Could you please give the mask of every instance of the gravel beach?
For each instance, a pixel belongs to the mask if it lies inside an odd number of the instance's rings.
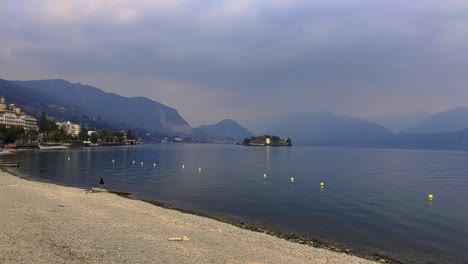
[[[142,201],[127,199],[111,193],[87,193],[86,190],[26,180],[0,171],[0,263],[376,263],[371,261],[345,254],[291,242],[265,234],[247,230],[215,220],[155,206]],[[182,241],[170,241],[169,238],[182,238]]]

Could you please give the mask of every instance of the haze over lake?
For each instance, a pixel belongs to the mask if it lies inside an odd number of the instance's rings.
[[[408,263],[463,263],[468,257],[468,231],[465,226],[468,221],[468,179],[468,152],[380,149],[331,148],[307,146],[295,146],[291,148],[249,147],[226,145],[161,144],[130,147],[28,151],[4,157],[9,160],[20,160],[21,166],[13,171],[19,175],[50,182],[86,188],[98,187],[100,177],[104,178],[108,190],[131,192],[133,197],[164,202],[179,208],[192,210],[236,223],[241,222],[277,231],[298,234],[362,252],[383,254]],[[427,195],[433,193],[434,199],[429,201]],[[320,189],[320,182],[324,182],[325,187]],[[295,179],[294,183],[289,182],[291,177]]]

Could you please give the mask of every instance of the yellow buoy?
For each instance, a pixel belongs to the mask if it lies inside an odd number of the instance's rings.
[[[143,162],[140,163],[142,167],[144,164]]]
[[[324,183],[322,181],[320,184],[321,187],[324,187]]]
[[[267,174],[265,172],[263,175],[264,180],[265,179],[267,178]]]
[[[155,164],[154,162],[153,167],[156,167],[156,163]]]
[[[202,171],[202,168],[200,167],[197,169],[200,171]]]
[[[181,168],[184,169],[185,167],[185,165],[181,165]]]
[[[294,181],[294,177],[291,177],[290,179],[291,183],[294,183],[295,179]]]
[[[68,157],[68,160],[70,160],[70,157]]]
[[[429,194],[428,197],[429,200],[433,200],[433,195],[431,194]]]

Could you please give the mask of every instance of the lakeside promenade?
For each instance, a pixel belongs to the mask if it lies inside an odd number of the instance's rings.
[[[26,180],[4,172],[0,173],[0,263],[325,263],[376,263],[361,258],[324,249],[294,243],[265,234],[246,230],[235,226],[211,219],[163,208],[141,201],[128,199],[109,193],[87,193],[82,189]],[[189,241],[169,241],[168,238],[181,237],[187,236]]]

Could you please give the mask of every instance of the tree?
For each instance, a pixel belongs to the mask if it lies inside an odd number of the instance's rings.
[[[90,137],[90,141],[94,144],[98,142],[99,137],[97,133],[95,132],[93,133],[92,133]]]
[[[85,141],[87,141],[89,139],[88,132],[85,128],[81,128],[81,130],[78,136],[79,136],[80,140]]]
[[[46,117],[46,113],[43,111],[41,115],[41,117],[39,127],[39,131],[42,133],[46,132],[48,128],[47,120]]]
[[[123,142],[124,140],[124,133],[118,131],[114,131],[113,135],[114,143],[116,138],[117,142]]]
[[[4,143],[8,144],[9,143],[16,143],[14,142],[18,139],[20,139],[24,140],[25,132],[25,130],[21,127],[15,126],[11,126],[13,127],[5,128],[3,133],[2,134],[4,142]]]
[[[47,133],[59,131],[59,126],[54,122],[52,121],[48,121],[47,119],[46,124],[46,130],[45,130]]]
[[[134,139],[134,135],[133,135],[131,130],[129,128],[126,135],[126,138],[130,140]]]

